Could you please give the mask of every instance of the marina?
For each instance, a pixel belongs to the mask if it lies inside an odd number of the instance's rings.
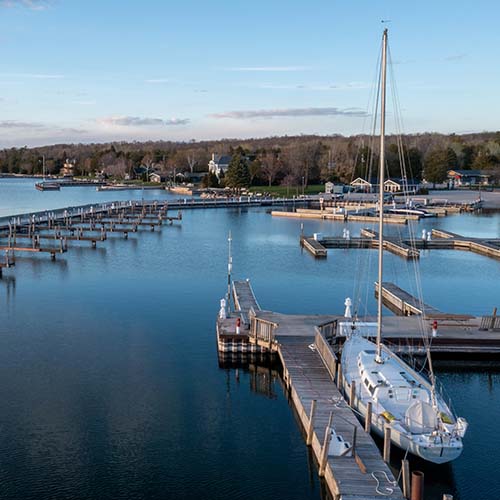
[[[299,231],[296,222],[287,231],[288,223],[284,220],[280,221],[278,228],[266,227],[265,222],[270,220],[265,208],[252,208],[251,212],[248,213],[244,212],[237,215],[239,224],[242,224],[246,234],[242,233],[233,225],[233,237],[235,238],[233,249],[234,250],[234,265],[239,274],[241,272],[241,260],[245,257],[244,249],[245,245],[242,245],[242,238],[249,238],[252,233],[247,225],[255,221],[256,227],[265,232],[266,238],[270,238],[266,247],[267,250],[261,255],[267,265],[265,267],[273,270],[264,274],[259,273],[260,264],[258,268],[252,265],[250,260],[250,267],[246,268],[253,278],[252,281],[257,280],[258,284],[256,291],[260,293],[255,294],[249,292],[250,283],[243,279],[240,286],[236,285],[237,296],[243,298],[239,301],[239,308],[244,309],[250,304],[253,309],[258,311],[257,315],[260,317],[260,322],[262,325],[279,323],[283,325],[283,332],[285,332],[285,317],[288,317],[288,330],[298,331],[299,335],[293,339],[297,345],[286,344],[291,349],[288,351],[288,358],[284,350],[282,352],[286,362],[292,368],[290,374],[291,379],[298,382],[301,380],[310,385],[306,392],[302,392],[297,389],[297,399],[301,393],[305,399],[301,405],[293,403],[294,412],[301,408],[305,409],[302,417],[298,417],[300,420],[306,422],[306,417],[309,417],[311,391],[315,391],[314,387],[320,387],[316,386],[310,375],[304,375],[305,378],[300,378],[298,373],[294,373],[291,355],[295,356],[297,364],[303,355],[305,365],[313,361],[319,365],[312,365],[323,373],[322,377],[331,377],[321,358],[307,346],[314,342],[316,331],[314,327],[339,318],[338,316],[332,316],[328,311],[334,311],[340,309],[331,304],[332,296],[331,293],[317,295],[317,287],[322,287],[324,290],[330,290],[330,292],[338,293],[335,291],[337,287],[331,288],[320,274],[311,269],[307,272],[314,273],[317,284],[309,288],[303,286],[300,295],[293,290],[302,273],[292,274],[288,281],[284,278],[284,274],[278,271],[278,268],[272,259],[272,253],[269,253],[270,248],[280,249],[278,253],[280,262],[283,259],[283,251],[287,258],[299,267],[306,265],[309,266],[307,256],[302,257],[296,252],[296,236]],[[151,285],[153,282],[153,270],[165,259],[171,264],[161,264],[166,266],[174,272],[170,279],[173,280],[172,285],[167,285],[169,289],[176,290],[177,295],[179,292],[181,297],[188,296],[193,292],[188,284],[197,278],[192,274],[186,274],[186,267],[181,264],[184,262],[182,254],[174,250],[176,248],[182,250],[190,246],[194,248],[197,246],[193,243],[201,237],[209,243],[211,249],[214,244],[216,249],[218,247],[216,242],[226,241],[226,236],[212,233],[215,221],[222,220],[229,221],[237,212],[233,211],[230,207],[228,210],[212,211],[213,210],[191,212],[188,210],[182,210],[184,231],[151,232],[150,228],[144,226],[140,239],[134,239],[134,245],[116,245],[117,241],[111,238],[112,234],[106,230],[107,240],[105,246],[101,245],[101,249],[107,249],[106,262],[109,261],[109,264],[104,269],[113,262],[112,267],[119,269],[121,265],[126,265],[132,275],[139,279],[139,275]],[[194,357],[192,361],[181,354],[181,358],[183,358],[185,363],[188,363],[194,374],[198,368],[195,368],[195,359],[200,359],[196,353],[199,349],[206,349],[207,355],[204,362],[204,369],[212,379],[215,375],[217,379],[219,376],[210,370],[211,363],[213,363],[213,333],[210,334],[210,325],[213,325],[213,315],[217,308],[214,303],[202,305],[202,316],[199,320],[193,317],[187,321],[192,325],[189,330],[201,332],[207,330],[206,336],[203,332],[194,345],[183,344]],[[70,278],[73,274],[65,300],[72,303],[82,292],[81,285],[86,282],[89,266],[99,265],[105,254],[94,253],[96,251],[81,253],[77,247],[70,248],[64,256],[68,263],[74,262],[76,264],[61,268],[62,269],[68,269],[64,272],[69,273]],[[34,257],[35,260],[28,259],[22,257],[23,254],[20,253],[16,255],[18,269],[4,269],[4,278],[0,283],[6,286],[9,279],[17,277],[16,291],[12,291],[12,285],[10,288],[10,301],[14,300],[19,303],[21,297],[25,296],[26,291],[24,286],[19,287],[24,282],[28,283],[31,279],[31,263],[37,263],[43,271],[41,275],[43,280],[54,279],[50,277],[60,275],[59,268],[53,268],[49,264],[43,264],[43,259],[38,260]],[[249,350],[255,349],[257,351],[256,344],[250,344],[249,339],[246,339],[244,333],[237,336],[235,331],[235,315],[227,320],[227,335],[232,335],[233,339],[230,344],[227,338],[225,343],[230,349],[222,357],[231,360],[231,366],[241,366],[238,370],[241,381],[246,380],[246,368],[243,367],[241,365],[238,365],[238,359],[244,358],[245,354],[242,347],[241,352],[233,352],[233,344],[247,344]],[[159,289],[154,284],[152,290],[157,290],[158,298],[151,299],[151,296],[146,294],[143,300],[135,293],[135,287],[124,287],[121,291],[114,287],[113,296],[119,301],[116,306],[110,305],[110,311],[121,311],[120,314],[129,314],[118,307],[121,296],[126,297],[128,302],[130,296],[136,296],[137,307],[144,310],[159,309],[163,293],[159,293]],[[293,415],[287,407],[286,400],[280,402],[285,405],[285,409],[291,420],[285,427],[287,435],[299,432],[294,439],[298,439],[297,445],[299,449],[306,449],[305,441],[307,436],[302,437],[301,432],[306,433],[303,423],[298,428],[296,422],[293,420]],[[318,421],[318,429],[315,432],[315,435],[318,436],[322,446],[324,438],[324,423],[327,424],[329,419],[328,405],[321,399],[320,395],[315,393],[318,396],[318,415],[322,417]],[[254,359],[252,366],[266,365],[268,359],[273,358],[281,365],[282,361],[277,350],[270,356],[265,354],[265,347],[259,348],[262,352],[248,353],[246,355]],[[221,270],[225,268],[225,262],[224,250],[219,260],[219,271],[215,272],[210,277],[210,296],[217,296],[217,290],[220,290]],[[47,229],[41,230],[40,233],[49,235],[55,231],[61,231],[62,234],[70,234],[69,230],[64,229],[64,217],[57,221],[50,230],[48,229],[48,220],[44,221],[44,227]],[[134,265],[130,266],[130,261],[127,259],[122,261],[128,254],[135,255],[135,240],[141,249],[140,254],[148,255],[147,261],[145,260],[143,262],[133,261]],[[157,247],[159,241],[169,242],[168,245],[171,249],[170,252],[175,252],[170,256],[166,254],[160,259],[160,256],[154,256],[154,249]],[[436,342],[433,346],[437,346],[442,337],[445,343],[446,331],[453,329],[445,327],[444,320],[438,320],[439,322],[437,338],[433,340]],[[306,493],[308,481],[305,477],[299,475],[297,481],[301,478],[295,487],[297,492],[302,492],[302,497],[309,495],[309,493]],[[182,330],[180,317],[169,308],[164,314],[167,314],[170,323],[178,324],[179,332]],[[361,476],[367,488],[371,488],[371,491],[376,487],[377,483],[369,473]],[[273,239],[277,230],[279,234],[286,235],[287,245],[284,248],[275,244]],[[81,221],[81,213],[79,223],[78,217],[73,218],[74,229],[77,236],[79,230],[76,227],[86,227],[90,225],[89,221],[84,217],[84,222]],[[258,432],[264,441],[259,440],[255,444],[257,446],[273,447],[269,440],[269,436],[262,435],[261,425]],[[283,315],[261,310],[261,307],[269,307],[268,304],[275,310],[285,309],[288,313]],[[253,399],[256,396],[249,395],[248,403],[251,405],[241,409],[245,413],[251,412],[250,407],[256,403]],[[281,451],[276,450],[273,453],[283,453],[282,447],[288,438],[280,434],[279,447]],[[309,296],[315,297],[314,304],[304,306],[302,298]],[[209,266],[210,260],[208,256],[201,256],[200,268]],[[439,266],[442,259],[441,254],[433,254],[430,260]],[[43,301],[44,307],[51,311],[51,315],[58,314],[49,301]],[[439,311],[454,310],[450,305],[439,301]],[[449,484],[438,487],[438,492],[441,497],[444,491],[453,491]],[[273,417],[270,407],[256,421]],[[130,221],[143,212],[139,202],[135,209],[136,215],[130,214]],[[290,463],[300,462],[301,458],[292,454],[288,455]],[[121,333],[118,330],[111,334],[107,333],[106,337],[111,335],[110,340],[120,338]],[[182,300],[175,302],[180,311],[186,311],[186,306]],[[356,430],[358,439],[364,441],[367,438],[361,429]],[[245,422],[245,426],[252,425],[252,420],[242,415],[240,422]],[[201,297],[204,296],[206,300],[207,291],[205,287],[200,290],[200,304],[204,303]],[[375,456],[377,465],[383,461],[382,453],[376,449],[378,456]],[[337,270],[338,264],[332,259],[330,264],[324,261],[327,266]],[[280,285],[274,288],[270,286],[278,276],[280,277]],[[244,480],[241,488],[250,487],[251,479]],[[98,294],[100,301],[106,301],[105,290]],[[319,232],[321,229],[313,225],[308,226],[311,232]],[[494,338],[495,332],[485,331],[482,334],[486,338],[487,335]],[[319,469],[316,469],[320,463],[315,457],[315,465],[313,465],[317,477]],[[177,216],[177,210],[169,208],[168,215]],[[167,352],[162,351],[164,356],[172,360],[171,363],[176,366],[175,362]],[[352,441],[352,434],[346,433],[346,441],[349,443]],[[424,469],[426,477],[432,478],[432,471]],[[391,487],[381,475],[382,487],[387,486]],[[305,309],[305,315],[295,315],[294,311],[299,311]],[[96,221],[96,229],[98,229],[94,234],[100,236],[100,227]],[[450,226],[451,232],[461,233],[454,226]],[[475,228],[478,221],[481,222],[483,220],[479,218],[473,218]],[[402,350],[408,348],[408,342],[402,342]],[[477,332],[474,331],[469,337],[472,342]],[[286,422],[285,414],[280,416],[280,422]],[[205,456],[211,456],[211,452],[204,448]],[[227,369],[222,369],[220,374],[221,377],[227,373]],[[219,380],[214,386],[224,385],[223,380]],[[398,462],[392,465],[400,469],[402,463]],[[359,456],[362,458],[364,445],[359,450]],[[286,304],[280,302],[280,297],[286,297]],[[242,321],[241,331],[245,333],[248,331],[244,329],[244,321]],[[335,384],[329,386],[331,391],[337,390]],[[341,460],[332,457],[327,461],[331,462]],[[19,316],[15,319],[15,323],[21,322],[21,317]],[[338,304],[343,302],[340,298],[333,301]],[[82,325],[88,324],[88,320],[82,319]],[[17,241],[29,242],[29,239],[24,238]],[[177,472],[182,475],[179,466],[169,465],[177,467]],[[9,319],[7,323],[12,325],[14,318]],[[8,224],[3,234],[8,235]],[[198,396],[203,400],[204,397],[201,391]],[[411,320],[411,317],[402,317],[403,320]],[[61,279],[66,281],[68,278],[63,278],[64,274],[61,274]],[[84,336],[89,334],[81,332],[79,335]],[[432,299],[428,302],[433,305],[435,302]],[[41,239],[49,244],[49,239]],[[331,347],[332,351],[336,347],[335,343]],[[484,262],[486,266],[489,261],[487,258]],[[155,221],[156,215],[153,215],[151,219]],[[281,398],[279,393],[273,397]],[[320,311],[320,314],[317,315],[313,311]],[[96,332],[102,331],[96,326]],[[230,373],[234,373],[235,368],[232,368]],[[349,472],[351,465],[349,465],[346,470]],[[345,457],[349,463],[352,459]],[[245,300],[243,291],[246,289]],[[470,316],[478,317],[477,313]],[[56,226],[61,226],[61,228],[56,230]],[[122,236],[122,233],[117,233],[117,236]],[[467,252],[459,255],[469,255]],[[184,318],[181,323],[184,324],[186,320]],[[200,442],[195,441],[199,445],[203,446]],[[339,277],[341,284],[343,277]],[[228,421],[226,425],[233,425]],[[399,474],[399,469],[396,472],[396,476]],[[229,227],[224,223],[224,228]],[[138,290],[144,290],[142,286]],[[312,355],[312,359],[306,357]],[[329,480],[333,486],[333,480]],[[447,221],[445,218],[439,220]],[[319,493],[312,494],[313,497]],[[84,234],[91,234],[84,231]],[[485,258],[477,255],[478,258]],[[312,264],[315,261],[309,260]],[[281,337],[282,342],[285,336]],[[26,217],[26,222],[30,218]],[[29,230],[26,226],[24,230]],[[466,234],[466,230],[461,231]],[[82,271],[78,269],[82,266]],[[325,385],[329,380],[325,380]],[[206,387],[204,383],[201,387]],[[348,255],[342,259],[348,258]],[[292,342],[292,338],[290,337],[290,342]],[[352,413],[348,407],[347,410]],[[358,465],[355,466],[360,470]],[[13,297],[13,293],[17,294]],[[297,383],[297,387],[301,384]],[[481,310],[486,310],[482,307]],[[286,386],[285,380],[283,383]]]
[[[0,171],[0,498],[15,500],[500,500],[500,441],[495,424],[500,404],[500,143],[497,57],[499,3],[484,9],[438,1],[416,7],[402,2],[368,3],[361,8],[353,2],[286,3],[190,2],[59,2],[52,0],[0,0],[4,55],[2,68]]]

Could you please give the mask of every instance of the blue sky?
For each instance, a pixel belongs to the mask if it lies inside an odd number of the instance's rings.
[[[0,146],[119,140],[176,139],[182,140],[309,133],[350,135],[368,131],[367,111],[373,86],[382,30],[381,19],[389,19],[390,43],[405,132],[441,131],[458,133],[500,129],[500,100],[499,31],[500,5],[495,1],[459,2],[449,0],[410,2],[404,1],[304,0],[232,0],[144,0],[140,2],[128,0],[0,0]]]

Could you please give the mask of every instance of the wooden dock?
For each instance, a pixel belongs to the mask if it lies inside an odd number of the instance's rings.
[[[330,211],[309,209],[307,210],[301,210],[297,209],[294,211],[272,211],[271,215],[275,217],[281,217],[305,219],[316,219],[346,222],[375,222],[379,219],[376,215],[361,214],[353,212],[349,212],[335,213]],[[408,220],[411,220],[415,217],[391,214],[384,214],[384,223],[393,224],[407,224]]]
[[[464,236],[443,230],[433,229],[432,232],[432,237],[438,239],[431,240],[429,243],[439,244],[440,240],[447,243],[451,243],[453,248],[457,249],[468,250],[483,255],[500,259],[500,239],[482,238],[477,238]]]
[[[312,254],[315,258],[327,258],[327,250],[317,239],[313,238],[307,238],[301,237],[300,242],[302,247],[303,247]]]
[[[322,340],[322,333],[338,320],[338,316],[316,316],[284,315],[261,310],[248,280],[234,282],[232,288],[236,308],[235,317],[224,320],[218,319],[217,333],[219,346],[221,336],[236,337],[241,342],[244,337],[249,345],[269,353],[276,352],[283,366],[283,377],[291,402],[299,417],[306,439],[317,461],[319,474],[323,477],[333,498],[356,500],[373,500],[381,497],[381,490],[386,498],[402,500],[403,496],[388,465],[383,462],[379,450],[369,434],[365,432],[333,381],[337,369],[331,367],[336,361],[335,353]],[[249,316],[251,324],[239,336],[234,333],[234,321],[242,313]],[[335,443],[341,438],[346,442],[340,453],[336,448]]]
[[[378,249],[378,232],[367,229],[361,229],[361,237],[351,237],[347,238],[339,237],[328,237],[322,236],[317,239],[301,236],[300,242],[302,246],[312,254],[316,258],[325,258],[327,255],[327,249],[346,249],[350,248],[359,249]],[[420,254],[418,250],[407,243],[398,241],[394,238],[384,238],[383,246],[385,250],[404,258],[409,259],[415,259],[419,258]]]
[[[397,314],[405,316],[416,315],[422,315],[425,317],[441,317],[445,314],[431,306],[420,301],[412,295],[391,282],[382,282],[382,298],[384,305]],[[375,296],[378,297],[379,289],[377,281],[375,284]]]
[[[256,299],[252,288],[248,279],[241,281],[232,281],[232,293],[236,311],[248,318],[252,310],[256,312],[260,310],[260,307]],[[243,322],[248,325],[251,323],[247,320]]]
[[[8,255],[7,261],[0,264],[0,269],[13,266],[15,253],[49,253],[53,261],[58,253],[68,252],[68,242],[91,242],[94,249],[98,242],[106,242],[109,234],[119,233],[128,238],[129,233],[136,232],[142,228],[147,228],[152,231],[161,230],[164,222],[171,224],[182,221],[182,213],[178,210],[176,214],[168,215],[168,203],[162,203],[152,202],[140,204],[133,202],[119,202],[114,203],[71,207],[50,212],[42,212],[5,218],[0,223],[0,250],[6,251]],[[55,246],[43,246],[41,242],[54,242]]]
[[[397,238],[389,236],[384,236],[383,249],[406,259],[419,259],[421,250],[465,250],[494,258],[500,259],[500,239],[490,238],[480,238],[468,237],[442,230],[433,229],[431,233],[431,239],[423,239]],[[301,245],[315,257],[327,257],[327,249],[374,249],[378,248],[378,232],[372,229],[362,228],[359,237],[350,236],[349,238],[340,237],[322,236],[315,241],[313,237],[300,236]]]
[[[384,498],[391,499],[404,499],[403,495],[388,465],[384,463],[379,450],[370,435],[366,433],[333,381],[319,353],[315,343],[315,337],[298,337],[287,335],[277,338],[279,345],[278,352],[283,368],[284,378],[291,402],[298,415],[306,440],[317,460],[319,472],[333,497],[345,500],[368,500]],[[344,456],[337,456],[332,453],[331,440],[341,438],[345,443]]]
[[[283,378],[290,400],[300,421],[306,443],[310,447],[317,462],[319,476],[323,477],[330,493],[334,499],[371,500],[382,497],[402,499],[403,495],[389,468],[380,456],[380,452],[369,434],[365,432],[346,400],[338,389],[339,353],[345,339],[341,323],[351,320],[339,315],[293,315],[261,310],[249,281],[233,284],[232,290],[237,307],[233,317],[217,320],[217,335],[219,348],[235,340],[246,349],[232,352],[277,354],[283,367]],[[387,316],[383,318],[384,341],[395,353],[425,355],[429,344],[431,352],[453,358],[474,355],[500,356],[500,319],[495,310],[491,316],[478,317],[444,313],[426,304],[419,305],[417,299],[392,283],[383,283],[383,292],[389,293],[391,302],[399,300],[400,313],[408,312],[412,316]],[[425,341],[421,330],[437,321],[438,329],[431,342]],[[235,325],[242,311],[248,315],[251,324],[236,334]],[[363,321],[374,322],[377,318],[363,318]],[[221,336],[228,339],[226,344],[220,342]],[[340,445],[343,453],[337,452]]]

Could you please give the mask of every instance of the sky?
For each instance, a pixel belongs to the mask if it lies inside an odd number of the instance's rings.
[[[356,134],[369,132],[371,107],[383,28],[388,27],[392,67],[405,133],[429,132],[462,133],[500,129],[500,31],[498,27],[500,3],[493,1],[459,2],[448,0],[411,2],[384,0],[181,0],[0,0],[0,147],[41,145],[68,142],[100,142],[124,140],[195,140],[305,134]],[[388,102],[389,132],[395,129],[390,117],[398,116]]]

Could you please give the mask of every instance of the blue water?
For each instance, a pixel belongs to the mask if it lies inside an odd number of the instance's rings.
[[[4,271],[0,291],[0,496],[11,499],[205,498],[320,499],[322,487],[275,371],[253,367],[238,370],[219,368],[213,328],[219,300],[226,291],[227,231],[233,234],[235,277],[251,279],[261,307],[284,312],[339,313],[346,295],[354,296],[353,280],[361,263],[376,256],[372,250],[330,251],[327,260],[317,262],[299,248],[300,221],[274,218],[261,209],[186,211],[181,226],[164,226],[161,232],[140,232],[125,240],[113,235],[93,251],[87,243],[71,244],[69,251],[52,262],[46,255],[24,257],[18,254],[16,268]],[[500,488],[498,450],[500,443],[492,423],[500,406],[500,378],[495,366],[466,366],[450,363],[438,367],[440,378],[453,400],[456,410],[471,422],[463,455],[450,466],[430,467],[413,460],[413,468],[423,468],[428,480],[427,498],[439,499],[445,491],[462,500],[498,500]],[[419,264],[426,301],[442,310],[478,314],[489,313],[500,301],[499,261],[462,251],[434,251],[423,254]],[[27,180],[1,180],[0,185],[0,215],[76,204],[142,197],[142,192],[97,192],[90,188],[67,188],[55,193],[38,193]],[[500,236],[500,216],[461,215],[424,221],[417,229],[439,227],[464,234]],[[409,286],[412,265],[395,256],[386,255],[387,279]],[[306,220],[305,233],[342,234],[343,224]],[[365,272],[367,310],[374,312],[373,287],[374,271]],[[157,198],[164,193],[144,191],[144,197]],[[351,224],[352,235],[363,226]]]

